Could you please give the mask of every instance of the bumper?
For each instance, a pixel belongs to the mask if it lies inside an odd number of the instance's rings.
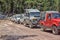
[[[33,26],[41,27],[40,26],[38,23],[34,24],[32,23]]]

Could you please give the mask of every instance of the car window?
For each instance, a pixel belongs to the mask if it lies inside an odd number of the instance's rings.
[[[52,17],[55,18],[60,18],[60,13],[56,13],[52,14]]]
[[[40,17],[40,12],[30,12],[30,16],[33,16]]]
[[[51,14],[48,14],[48,19],[51,19]]]

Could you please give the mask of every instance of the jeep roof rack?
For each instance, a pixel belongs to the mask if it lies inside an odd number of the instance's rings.
[[[46,13],[44,14],[49,13],[60,13],[57,11],[43,11],[40,13]]]
[[[41,12],[37,9],[25,9],[27,13],[28,12]]]
[[[60,13],[57,11],[46,11],[46,13]]]

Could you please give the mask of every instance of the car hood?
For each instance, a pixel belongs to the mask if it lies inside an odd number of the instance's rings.
[[[54,21],[60,22],[60,18],[58,19],[51,19]]]

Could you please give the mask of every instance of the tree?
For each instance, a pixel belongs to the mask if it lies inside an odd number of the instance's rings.
[[[0,11],[5,12],[4,15],[5,13],[10,15],[10,14],[23,13],[25,11],[23,10],[27,8],[31,8],[36,9],[34,8],[41,10],[39,11],[44,11],[53,10],[60,11],[60,7],[59,3],[60,5],[60,0],[0,0]]]

